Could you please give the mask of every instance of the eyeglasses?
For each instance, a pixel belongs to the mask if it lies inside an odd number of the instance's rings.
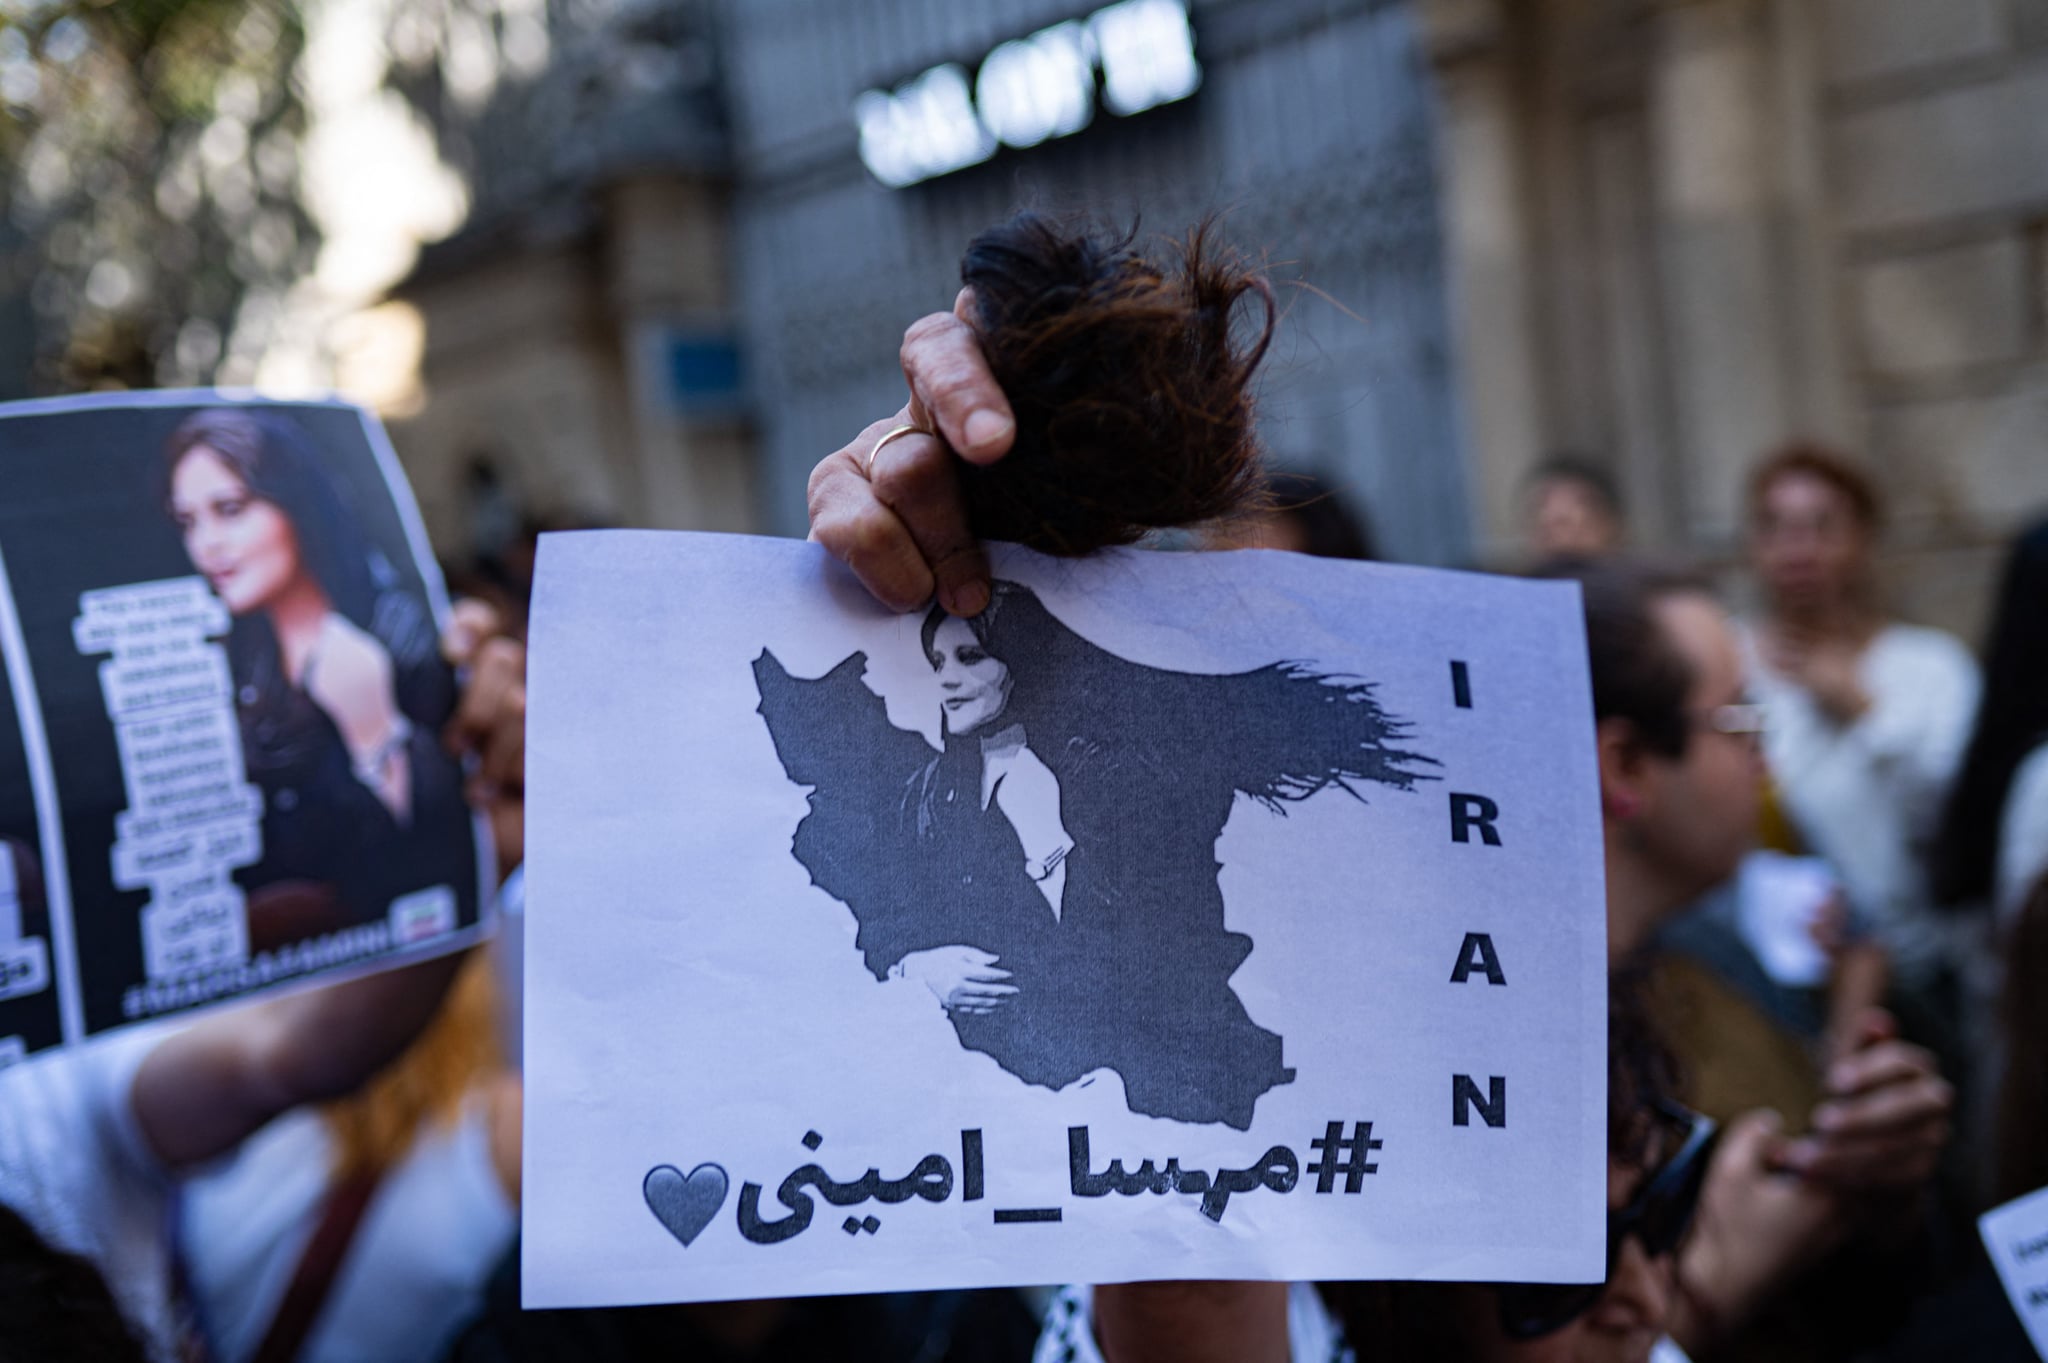
[[[1677,1151],[1644,1185],[1626,1207],[1608,1212],[1606,1272],[1602,1282],[1590,1284],[1501,1284],[1496,1287],[1501,1328],[1508,1337],[1525,1341],[1561,1330],[1594,1306],[1613,1280],[1625,1239],[1634,1235],[1651,1260],[1676,1252],[1692,1223],[1718,1134],[1714,1121],[1675,1104],[1659,1102],[1657,1114],[1684,1132]]]
[[[1766,731],[1768,714],[1766,707],[1751,700],[1690,712],[1688,717],[1695,725],[1719,733],[1746,738],[1758,738]]]

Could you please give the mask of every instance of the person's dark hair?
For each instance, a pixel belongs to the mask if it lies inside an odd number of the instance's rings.
[[[1316,1285],[1326,1304],[1342,1323],[1349,1344],[1360,1359],[1438,1360],[1449,1363],[1472,1356],[1474,1321],[1493,1318],[1491,1303],[1475,1312],[1475,1297],[1491,1289],[1471,1284],[1447,1283],[1324,1282]],[[1658,1110],[1677,1100],[1680,1079],[1677,1063],[1651,1019],[1642,997],[1643,985],[1640,975],[1628,971],[1610,978],[1608,1033],[1608,1152],[1610,1160],[1645,1173],[1671,1152],[1657,1150]]]
[[[1414,768],[1435,761],[1402,747],[1411,726],[1384,711],[1371,683],[1319,673],[1302,663],[1283,662],[1237,674],[1180,673],[1130,662],[1095,645],[1054,617],[1028,587],[997,579],[987,609],[965,621],[988,654],[1011,667],[1013,684],[1003,721],[1023,724],[1041,758],[1057,772],[1109,742],[1129,751],[1170,744],[1174,756],[1161,770],[1191,770],[1197,762],[1216,762],[1245,794],[1275,809],[1335,784],[1362,798],[1356,786],[1367,781],[1406,790],[1418,779],[1434,779]],[[924,618],[920,637],[928,660],[939,665],[932,641],[948,613],[936,606]],[[1227,732],[1232,741],[1186,744],[1186,734]],[[1162,732],[1160,714],[1175,715],[1181,727]]]
[[[369,549],[344,498],[303,429],[286,418],[249,409],[220,408],[198,412],[182,421],[165,443],[162,470],[166,506],[169,502],[169,484],[179,465],[197,448],[212,450],[254,495],[276,506],[291,522],[305,568],[325,591],[334,608],[358,626],[369,630],[378,587]]]
[[[2030,752],[2048,740],[2048,521],[2042,522],[2017,540],[2005,569],[1986,652],[1984,688],[1971,743],[1951,791],[1932,858],[1931,875],[1934,896],[1943,903],[1966,903],[1989,897],[1995,879],[2003,810],[2017,769]]]
[[[991,372],[1010,402],[1018,422],[1013,450],[993,465],[963,465],[961,475],[970,523],[979,538],[1015,541],[1052,554],[1076,555],[1137,540],[1150,529],[1198,525],[1237,512],[1257,494],[1260,474],[1249,387],[1275,326],[1273,298],[1267,281],[1218,245],[1210,225],[1195,228],[1169,263],[1157,263],[1135,247],[1133,233],[1111,234],[1028,210],[977,236],[966,249],[960,277],[972,290],[976,326]],[[1237,327],[1238,303],[1249,294],[1263,303],[1264,319],[1241,338]]]
[[[254,495],[276,506],[292,524],[303,564],[321,586],[334,610],[382,643],[391,656],[398,705],[413,723],[436,730],[454,710],[454,680],[439,658],[435,628],[422,605],[398,587],[398,573],[365,536],[343,490],[326,468],[320,452],[301,425],[280,414],[249,408],[218,408],[198,411],[181,422],[165,442],[160,470],[163,504],[169,509],[171,480],[182,461],[200,447],[214,452]],[[263,696],[259,707],[276,704],[284,684],[275,658],[277,643],[267,620],[258,615],[234,621],[228,645],[238,683],[253,684]]]
[[[1992,1146],[1992,1202],[2001,1203],[2048,1184],[2048,990],[2042,986],[2048,979],[2048,875],[2036,882],[2003,944],[2004,982],[1999,1003],[1999,1021],[2006,1051],[1996,1103]]]
[[[1592,495],[1613,520],[1622,521],[1624,506],[1619,485],[1607,467],[1590,456],[1575,452],[1560,452],[1543,459],[1526,477],[1525,486],[1532,490],[1547,483],[1568,482],[1579,486]]]
[[[1679,1100],[1682,1076],[1676,1054],[1668,1047],[1647,1004],[1649,981],[1644,965],[1625,967],[1610,974],[1608,1008],[1608,1154],[1630,1169],[1643,1170],[1671,1152],[1654,1150],[1658,1130],[1657,1111]]]
[[[1712,593],[1698,576],[1682,569],[1623,558],[1609,558],[1590,562],[1573,559],[1542,566],[1534,576],[1579,582],[1582,594],[1596,720],[1615,718],[1629,721],[1650,751],[1674,760],[1684,756],[1692,729],[1686,712],[1688,696],[1696,679],[1691,666],[1655,615],[1655,604],[1663,596]]]
[[[1302,534],[1304,552],[1314,556],[1362,561],[1374,560],[1379,556],[1367,523],[1341,494],[1313,475],[1304,473],[1275,471],[1266,476],[1264,491],[1264,511],[1292,521]]]
[[[1883,503],[1876,484],[1869,474],[1848,456],[1823,444],[1802,441],[1785,445],[1767,455],[1750,473],[1748,492],[1752,519],[1760,519],[1768,493],[1779,480],[1795,476],[1811,477],[1829,485],[1847,501],[1861,526],[1873,534],[1883,523]]]
[[[0,1363],[145,1363],[146,1353],[128,1326],[105,1280],[88,1259],[52,1248],[13,1210],[0,1203]]]

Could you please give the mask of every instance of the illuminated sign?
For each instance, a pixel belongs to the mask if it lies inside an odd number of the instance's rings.
[[[889,91],[869,90],[855,101],[861,159],[878,181],[898,188],[989,160],[1001,145],[1023,148],[1080,131],[1091,123],[1098,104],[1123,117],[1188,97],[1199,87],[1201,77],[1184,0],[1122,0],[1081,19],[1067,21],[998,46],[983,59],[971,81],[964,67],[950,63],[933,67]]]

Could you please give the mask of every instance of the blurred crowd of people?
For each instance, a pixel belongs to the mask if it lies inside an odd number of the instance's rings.
[[[1761,457],[1748,487],[1748,570],[1756,607],[1738,617],[1711,577],[1641,552],[1611,476],[1582,455],[1545,462],[1526,487],[1528,571],[1577,581],[1585,597],[1604,825],[1611,989],[1608,1276],[1591,1285],[1149,1283],[528,1314],[518,1309],[520,852],[523,833],[523,654],[516,625],[531,572],[530,538],[475,577],[502,608],[458,610],[445,645],[468,679],[450,743],[472,754],[470,799],[493,818],[505,879],[501,938],[466,961],[419,966],[0,1072],[0,1360],[210,1358],[223,1363],[555,1359],[1109,1360],[1286,1360],[1995,1359],[2027,1356],[1970,1227],[1983,1208],[2048,1182],[2048,824],[2048,521],[2013,545],[1981,656],[1951,634],[1894,618],[1876,571],[1885,510],[1873,479],[1843,453],[1800,444]],[[999,459],[1017,427],[968,327],[926,319],[905,344],[913,401],[824,460],[811,486],[815,536],[885,600],[974,599],[957,499],[895,500],[891,487],[947,485],[960,458]],[[1287,472],[1201,548],[1261,547],[1353,559],[1372,557],[1370,529],[1335,491]],[[880,434],[902,422],[929,433],[877,454]]]

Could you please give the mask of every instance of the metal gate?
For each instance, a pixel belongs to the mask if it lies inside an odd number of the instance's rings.
[[[737,186],[738,297],[751,405],[760,423],[765,526],[800,533],[808,469],[861,425],[899,406],[898,340],[910,319],[951,303],[965,241],[1021,203],[1090,210],[1172,235],[1216,211],[1231,241],[1269,260],[1284,316],[1261,385],[1263,432],[1279,463],[1320,473],[1363,500],[1384,555],[1411,562],[1462,563],[1471,535],[1454,406],[1428,88],[1410,5],[1383,0],[1196,0],[1190,16],[1202,85],[1187,99],[1126,117],[1100,110],[1082,131],[903,188],[885,188],[862,166],[852,112],[862,91],[893,88],[944,62],[970,73],[997,46],[1102,8],[1096,0],[730,0],[724,12]]]

